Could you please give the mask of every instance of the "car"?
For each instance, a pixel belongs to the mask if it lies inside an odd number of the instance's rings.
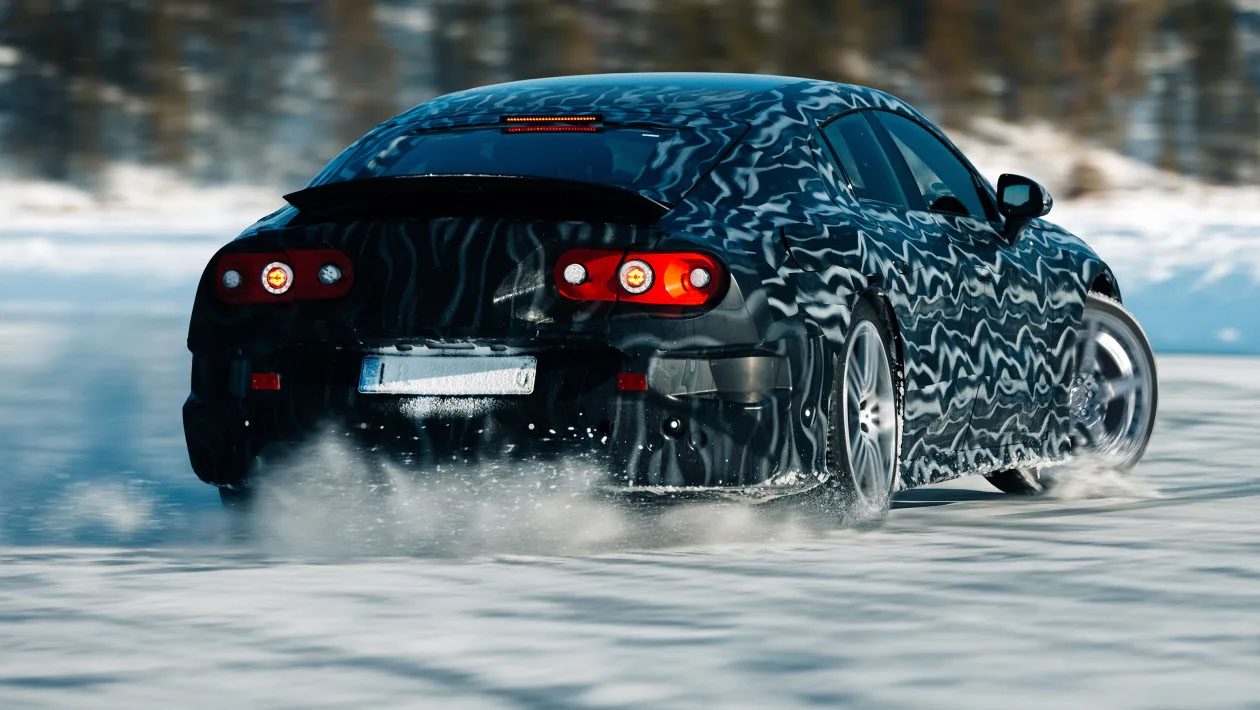
[[[1046,488],[1046,467],[1084,454],[1123,470],[1140,460],[1154,427],[1158,384],[1152,351],[1136,320],[1123,308],[1116,275],[1082,240],[1045,220],[1052,196],[1031,178],[1002,174],[994,188],[941,131],[910,105],[880,90],[818,80],[758,75],[662,73],[559,77],[491,85],[434,98],[377,126],[331,161],[310,184],[214,254],[201,277],[191,317],[192,386],[182,412],[192,469],[230,503],[247,500],[274,462],[327,431],[422,472],[443,462],[538,461],[580,455],[597,462],[600,491],[650,500],[716,498],[761,502],[804,496],[882,515],[895,491],[966,475],[983,475],[1004,491],[1033,494]]]

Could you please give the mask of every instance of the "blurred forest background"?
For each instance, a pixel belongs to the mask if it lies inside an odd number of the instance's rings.
[[[1047,122],[1095,143],[1161,167],[1224,184],[1260,181],[1260,3],[1255,0],[570,0],[430,0],[0,0],[0,175],[61,181],[91,189],[110,164],[128,162],[171,168],[195,181],[298,185],[335,151],[390,115],[440,93],[500,81],[556,74],[653,70],[741,71],[799,75],[875,85],[908,99],[952,129],[964,129],[978,115],[1016,123]],[[1084,165],[1072,190],[1089,191],[1097,180]]]

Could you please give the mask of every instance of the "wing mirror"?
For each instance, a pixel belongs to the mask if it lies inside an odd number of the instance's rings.
[[[1004,174],[999,177],[997,190],[999,210],[1005,219],[1003,234],[1010,243],[1016,242],[1024,229],[1033,220],[1049,213],[1053,205],[1053,199],[1047,190],[1036,182],[1026,177],[1012,174]]]

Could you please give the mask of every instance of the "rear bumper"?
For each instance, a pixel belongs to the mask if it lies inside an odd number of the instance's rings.
[[[194,357],[194,390],[182,409],[192,468],[202,480],[217,485],[247,485],[255,474],[258,457],[270,460],[325,435],[420,469],[441,462],[525,461],[579,455],[607,474],[607,486],[646,494],[678,488],[712,489],[757,487],[793,472],[813,472],[812,456],[802,457],[796,446],[801,437],[816,439],[815,422],[801,415],[812,407],[793,386],[794,363],[786,350],[680,356],[655,353],[631,357],[608,347],[551,348],[532,352],[539,360],[533,395],[494,397],[421,397],[357,392],[363,351],[324,347],[307,349],[293,348],[252,357],[241,353]],[[251,391],[248,380],[253,372],[279,372],[282,386],[278,391]],[[647,375],[647,392],[621,392],[616,385],[618,372],[637,372]]]

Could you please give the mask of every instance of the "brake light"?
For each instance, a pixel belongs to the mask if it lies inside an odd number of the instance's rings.
[[[278,295],[285,293],[292,287],[293,277],[293,271],[290,266],[282,262],[272,262],[263,267],[261,276],[262,284],[265,290],[271,294]]]
[[[541,125],[509,126],[503,129],[503,132],[510,134],[523,133],[595,133],[599,131],[598,127],[591,125]]]
[[[583,114],[579,115],[513,115],[501,117],[501,123],[505,125],[502,132],[511,134],[518,133],[594,133],[599,131],[599,125],[602,120],[600,116],[592,114]]]
[[[619,251],[579,249],[565,252],[555,264],[554,279],[558,291],[563,297],[577,301],[606,301],[665,306],[702,306],[714,300],[725,287],[726,270],[715,257],[701,252],[630,252],[623,255]]]
[[[501,117],[501,122],[509,124],[529,124],[552,123],[597,123],[601,121],[601,117],[593,114],[567,115],[559,114],[555,115],[510,115]]]
[[[644,293],[651,288],[654,280],[654,273],[650,265],[638,258],[624,263],[619,271],[619,279],[620,285],[625,292],[635,295]]]
[[[222,302],[236,304],[290,302],[296,300],[322,300],[340,298],[348,294],[353,282],[353,268],[349,258],[342,252],[332,249],[295,249],[284,252],[252,253],[243,252],[222,254],[215,262],[216,292]]]

